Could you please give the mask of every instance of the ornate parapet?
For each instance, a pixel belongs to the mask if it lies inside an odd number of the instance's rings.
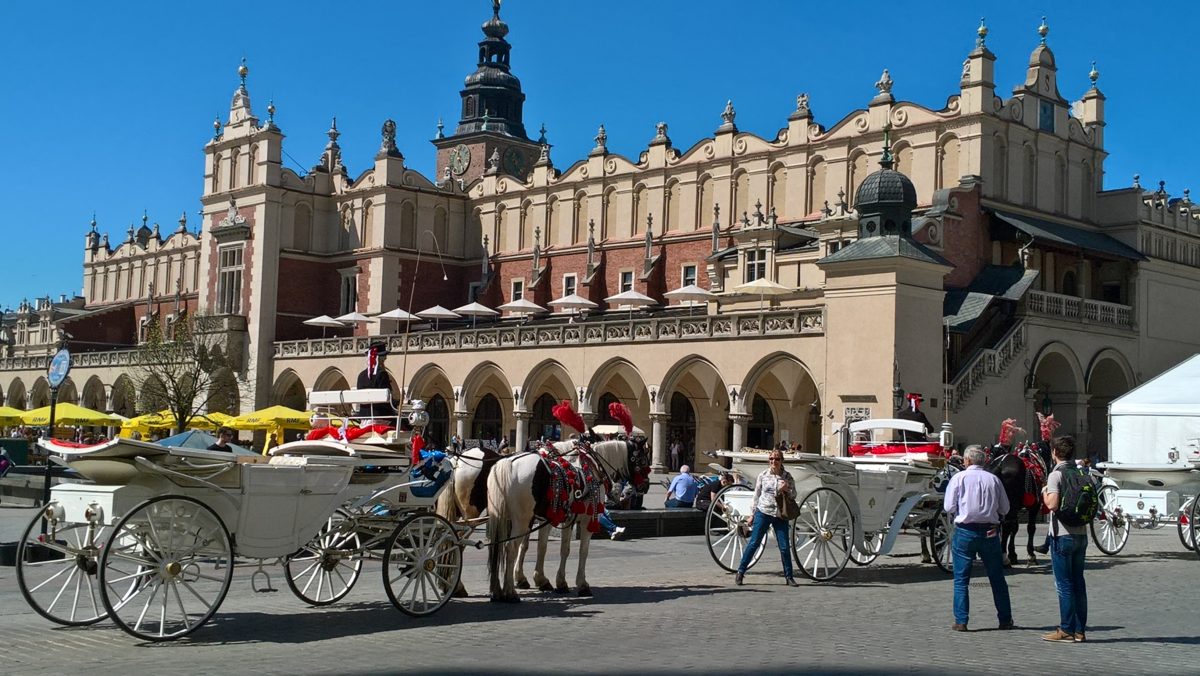
[[[406,340],[408,352],[425,352],[560,347],[598,344],[673,341],[737,339],[824,334],[824,307],[813,307],[793,310],[698,316],[653,317],[628,319],[616,318],[574,323],[495,326],[412,333],[405,335],[347,337],[275,342],[275,357],[284,359],[355,356],[363,354],[373,341],[385,340],[392,355],[404,351]]]

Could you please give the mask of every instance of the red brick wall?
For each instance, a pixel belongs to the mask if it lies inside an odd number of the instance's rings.
[[[961,214],[961,218],[948,215],[943,218],[943,248],[942,255],[955,266],[946,279],[946,288],[960,288],[968,285],[991,259],[991,243],[986,216],[980,209],[980,190],[977,186],[970,191],[954,192],[952,196],[958,203],[954,213]]]
[[[322,328],[303,325],[304,320],[324,314],[335,316],[339,314],[340,276],[337,269],[346,265],[281,257],[279,263],[279,281],[277,291],[277,305],[276,340],[290,340],[323,336]],[[347,335],[349,330],[329,329],[323,333],[328,336]]]

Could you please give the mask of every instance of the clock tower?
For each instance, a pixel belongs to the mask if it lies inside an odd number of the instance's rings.
[[[493,17],[481,26],[485,37],[479,44],[479,59],[476,71],[469,75],[461,92],[461,116],[453,135],[444,136],[439,122],[438,136],[432,141],[437,149],[437,181],[443,180],[448,176],[468,184],[484,174],[493,155],[499,158],[498,171],[525,180],[539,155],[538,144],[527,137],[523,122],[523,104],[525,99],[519,79],[510,72],[510,44],[504,39],[510,29],[500,18],[500,0],[493,0]]]

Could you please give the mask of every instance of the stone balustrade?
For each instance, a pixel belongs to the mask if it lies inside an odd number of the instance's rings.
[[[1125,305],[1047,292],[1030,290],[1025,296],[1025,308],[1028,313],[1073,321],[1105,325],[1128,330],[1135,330],[1133,308]]]

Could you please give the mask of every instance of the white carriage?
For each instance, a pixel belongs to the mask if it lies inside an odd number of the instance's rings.
[[[897,419],[876,419],[851,423],[847,432],[859,436],[857,456],[832,457],[806,453],[784,453],[785,468],[794,476],[801,515],[790,524],[791,549],[796,563],[807,577],[820,582],[836,577],[850,561],[863,566],[891,551],[899,535],[907,531],[925,538],[931,556],[942,570],[951,572],[949,539],[953,525],[940,503],[946,476],[938,443],[897,441],[891,438],[896,432],[925,432],[923,424]],[[750,518],[754,512],[752,483],[767,466],[768,451],[749,450],[717,453],[733,460],[734,470],[748,478],[750,485],[733,485],[721,491],[709,506],[706,535],[710,553],[721,568],[736,571],[748,542]],[[765,541],[750,561],[756,564],[765,548]]]
[[[1100,551],[1111,555],[1120,552],[1128,540],[1131,527],[1157,528],[1174,520],[1182,545],[1195,550],[1198,508],[1197,495],[1200,491],[1200,398],[1197,388],[1200,383],[1200,354],[1110,402],[1109,410],[1109,437],[1110,461],[1096,465],[1105,472],[1100,494],[1100,511],[1091,525],[1092,537]]]
[[[207,622],[222,604],[231,583],[236,558],[258,560],[250,582],[258,590],[271,590],[264,562],[281,560],[289,587],[303,600],[316,606],[335,602],[351,590],[368,558],[381,558],[384,590],[400,611],[413,615],[433,614],[449,600],[461,574],[462,542],[456,529],[430,509],[442,484],[427,475],[413,477],[407,453],[369,444],[353,444],[337,440],[297,441],[272,449],[270,456],[234,456],[227,452],[171,448],[121,438],[98,446],[75,448],[43,443],[53,459],[74,469],[89,482],[57,484],[49,501],[27,527],[18,548],[17,574],[21,592],[36,612],[61,625],[86,625],[110,617],[125,631],[144,640],[160,641],[183,637]],[[448,461],[433,470],[449,473]]]

